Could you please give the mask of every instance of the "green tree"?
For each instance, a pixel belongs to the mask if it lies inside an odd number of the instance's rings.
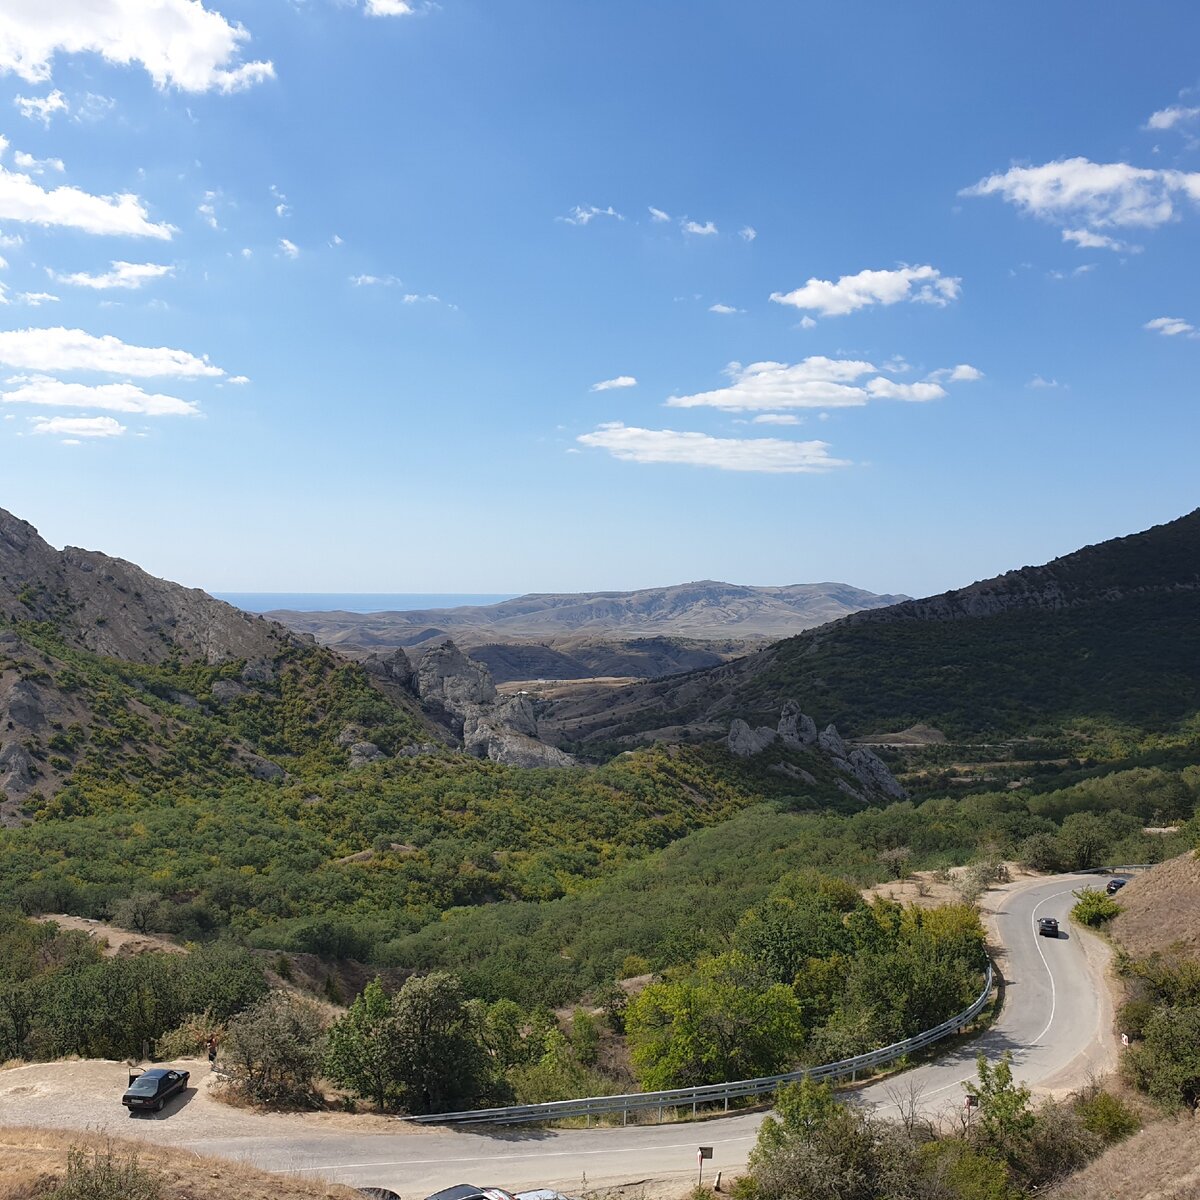
[[[1127,1051],[1124,1061],[1124,1069],[1135,1085],[1169,1110],[1185,1106],[1195,1109],[1200,1106],[1200,1005],[1173,1005],[1159,1008],[1146,1023],[1143,1042]]]
[[[399,1095],[399,1082],[396,1072],[398,1040],[394,1007],[377,977],[368,984],[355,1000],[346,1014],[332,1025],[329,1031],[325,1065],[331,1079],[341,1085],[352,1089],[357,1096],[373,1100],[381,1112],[393,1106]]]
[[[396,1075],[409,1109],[415,1112],[440,1112],[467,1108],[486,1099],[493,1084],[491,1064],[485,1048],[483,1023],[477,1011],[466,1002],[459,978],[446,972],[435,972],[426,976],[410,978],[395,998]]]
[[[982,1053],[976,1058],[977,1081],[965,1085],[967,1095],[973,1099],[975,1110],[972,1133],[977,1143],[1011,1161],[1018,1157],[1022,1143],[1034,1128],[1035,1116],[1031,1108],[1031,1092],[1029,1087],[1015,1083],[1011,1065],[1011,1053],[1006,1052],[993,1066]]]
[[[740,953],[734,952],[702,962],[693,975],[680,980],[650,985],[629,1006],[626,1022],[633,1064],[642,1087],[651,1090],[705,1084],[772,1074],[795,1064],[803,1045],[804,1034],[799,1003],[789,987],[764,981]]]
[[[312,1103],[325,1048],[325,1022],[320,1010],[312,1003],[282,992],[275,992],[267,995],[229,1023],[223,1048],[223,1057],[233,1085],[247,1097],[259,1103],[276,1106],[304,1106]]]
[[[1096,928],[1101,926],[1121,913],[1121,906],[1109,896],[1094,888],[1085,888],[1073,892],[1077,899],[1071,910],[1071,917],[1082,925]]]

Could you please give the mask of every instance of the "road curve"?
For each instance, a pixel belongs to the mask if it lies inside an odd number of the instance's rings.
[[[258,1115],[219,1106],[201,1090],[185,1107],[160,1119],[130,1121],[111,1099],[116,1064],[77,1063],[27,1066],[0,1073],[0,1123],[97,1128],[252,1163],[265,1169],[313,1175],[357,1186],[388,1186],[409,1200],[462,1180],[511,1188],[554,1186],[570,1193],[598,1185],[649,1179],[687,1179],[695,1170],[697,1144],[715,1148],[711,1169],[732,1172],[742,1168],[755,1140],[762,1114],[743,1114],[696,1123],[569,1130],[530,1128],[493,1131],[394,1127],[396,1132],[376,1133],[361,1119]],[[997,943],[1006,996],[1000,1015],[988,1031],[931,1063],[852,1093],[884,1115],[895,1115],[898,1099],[916,1094],[921,1112],[944,1117],[962,1109],[963,1081],[974,1076],[974,1058],[980,1051],[992,1058],[1011,1050],[1017,1077],[1047,1091],[1075,1086],[1112,1066],[1114,1053],[1102,943],[1066,923],[1074,889],[1095,882],[1095,876],[1060,876],[1012,884],[988,894],[983,905]],[[1064,927],[1057,941],[1035,935],[1036,917],[1057,915]],[[82,1092],[85,1105],[69,1103]]]

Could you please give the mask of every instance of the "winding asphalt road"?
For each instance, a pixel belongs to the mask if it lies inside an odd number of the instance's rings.
[[[520,1188],[547,1186],[573,1193],[596,1186],[647,1180],[687,1180],[695,1171],[697,1144],[715,1148],[711,1170],[733,1172],[744,1166],[763,1114],[726,1116],[702,1122],[573,1130],[517,1129],[494,1131],[397,1127],[394,1133],[363,1132],[299,1118],[277,1118],[225,1111],[202,1095],[172,1118],[138,1124],[136,1130],[108,1107],[89,1107],[88,1125],[251,1163],[265,1169],[313,1175],[357,1186],[388,1186],[409,1200],[460,1181]],[[1092,876],[1062,876],[1018,883],[989,893],[983,904],[1000,952],[1005,998],[999,1017],[984,1035],[959,1045],[933,1062],[851,1093],[891,1117],[913,1102],[924,1115],[951,1120],[962,1108],[963,1082],[973,1077],[975,1056],[982,1051],[991,1059],[1011,1050],[1016,1076],[1041,1091],[1069,1090],[1110,1069],[1115,1061],[1109,996],[1104,978],[1107,956],[1102,943],[1066,923],[1073,888],[1096,883]],[[79,1125],[53,1105],[45,1087],[20,1083],[22,1072],[48,1072],[55,1068],[42,1066],[0,1073],[0,1122],[7,1124]],[[1057,940],[1036,936],[1037,917],[1058,916],[1064,929]]]

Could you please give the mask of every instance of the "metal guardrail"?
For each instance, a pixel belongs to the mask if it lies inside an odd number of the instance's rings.
[[[936,1027],[899,1042],[861,1055],[831,1063],[770,1077],[654,1092],[595,1097],[528,1105],[416,1116],[403,1119],[419,1124],[516,1124],[540,1122],[580,1116],[591,1117],[620,1112],[625,1122],[630,1111],[659,1108],[661,1121],[663,1110],[691,1105],[694,1114],[701,1105],[723,1104],[727,1112],[730,1099],[767,1094],[786,1083],[809,1079],[820,1081],[852,1077],[862,1070],[887,1063],[957,1032],[973,1020],[988,1002],[994,982],[994,968],[989,961],[982,990],[971,1006]]]

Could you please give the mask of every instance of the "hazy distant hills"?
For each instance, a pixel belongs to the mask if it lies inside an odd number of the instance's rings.
[[[767,722],[789,698],[835,722],[846,733],[861,735],[928,723],[963,736],[1028,732],[1088,720],[1150,730],[1172,727],[1200,709],[1200,515],[1200,511],[1138,534],[1090,546],[1039,567],[1028,567],[933,597],[860,612],[719,667],[603,692],[583,692],[556,702],[542,720],[566,744],[615,748],[648,738],[716,736],[735,717]]]
[[[707,581],[627,592],[531,594],[489,605],[379,613],[273,611],[269,616],[336,649],[364,651],[423,646],[451,637],[490,667],[498,681],[538,677],[568,679],[607,675],[654,676],[712,665],[753,646],[812,628],[856,611],[892,604],[907,597],[877,594],[837,582],[772,587],[744,586]]]

